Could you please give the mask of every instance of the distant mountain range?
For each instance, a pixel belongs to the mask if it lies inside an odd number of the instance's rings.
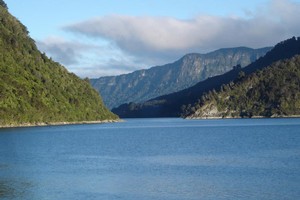
[[[141,70],[128,74],[116,76],[105,77],[101,77],[97,79],[91,79],[90,81],[93,87],[99,91],[102,97],[104,102],[109,108],[113,108],[125,103],[134,102],[143,102],[150,99],[182,90],[188,88],[201,81],[214,76],[219,75],[231,70],[233,66],[238,65],[245,66],[265,55],[272,47],[268,47],[259,49],[254,49],[243,47],[239,47],[235,48],[230,48],[222,49],[205,54],[199,54],[195,53],[186,55],[175,62],[161,66],[157,66],[146,70]]]
[[[8,12],[7,7],[4,1],[0,0],[0,98],[0,127],[5,126],[10,126],[31,125],[64,122],[71,122],[92,121],[118,119],[118,117],[109,111],[104,105],[97,91],[92,88],[88,80],[82,80],[74,74],[70,73],[62,66],[58,63],[53,61],[38,50],[33,39],[29,37],[27,28]]]
[[[247,76],[256,71],[261,70],[269,66],[274,62],[285,59],[289,59],[298,54],[300,54],[300,39],[295,37],[279,43],[263,57],[244,68],[237,66],[232,70],[222,75],[214,76],[198,83],[190,88],[167,95],[162,96],[140,103],[134,103],[124,104],[113,110],[112,111],[122,117],[178,117],[186,114],[188,110],[190,115],[192,111],[198,110],[193,106],[202,101],[200,98],[210,92],[217,92],[227,85],[232,86],[234,82],[243,76]],[[290,82],[286,82],[287,85]]]

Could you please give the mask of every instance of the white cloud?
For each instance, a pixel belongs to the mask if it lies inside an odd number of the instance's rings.
[[[66,26],[63,29],[69,32],[84,35],[95,40],[104,40],[109,43],[110,48],[115,48],[117,53],[115,56],[107,52],[101,56],[106,56],[106,61],[98,64],[94,63],[95,67],[109,65],[113,68],[118,63],[119,69],[110,72],[111,74],[136,68],[167,63],[175,60],[187,53],[194,52],[206,52],[220,48],[227,47],[246,46],[256,48],[274,45],[278,42],[293,36],[300,36],[300,21],[297,19],[300,11],[300,3],[293,2],[289,0],[273,0],[268,3],[270,4],[259,7],[256,11],[249,13],[247,18],[229,16],[225,17],[206,15],[198,15],[191,19],[185,20],[167,17],[110,15],[91,19]],[[82,48],[81,44],[61,42],[44,42],[40,47],[61,57],[65,64],[74,64],[78,61],[77,56],[81,56],[80,51],[86,47]],[[127,66],[120,70],[122,63]],[[107,70],[105,74],[110,74]],[[127,55],[128,59],[124,59]]]
[[[135,54],[141,54],[141,50],[144,54],[171,51],[187,52],[191,50],[206,51],[204,50],[219,48],[225,46],[238,46],[243,45],[257,47],[272,45],[287,36],[292,36],[300,33],[300,24],[297,16],[300,10],[300,4],[285,0],[272,0],[267,8],[261,9],[250,18],[224,17],[201,15],[189,20],[181,20],[169,17],[133,16],[115,15],[100,17],[81,22],[66,27],[64,29],[89,36],[104,38],[118,45],[123,50]]]
[[[46,52],[50,56],[55,58],[55,60],[60,62],[65,65],[71,65],[79,63],[79,61],[82,56],[82,52],[87,51],[93,49],[98,49],[96,48],[98,47],[89,45],[75,41],[68,41],[61,37],[57,37],[53,36],[49,37],[44,40],[37,41],[37,45],[41,51]]]
[[[113,45],[104,43],[100,44],[90,44],[96,41],[81,40],[80,42],[73,40],[68,40],[62,37],[56,37],[52,36],[47,38],[43,40],[37,41],[37,45],[42,52],[46,52],[47,56],[51,57],[55,60],[66,66],[68,70],[82,77],[97,78],[100,76],[108,76],[114,74],[121,74],[130,72],[138,69],[142,66],[135,58],[123,52],[118,48]],[[141,67],[147,67],[146,65]]]
[[[179,20],[174,18],[166,17],[134,16],[113,15],[92,19],[69,26],[64,29],[94,37],[104,38],[112,42],[125,51],[134,54],[150,53],[170,51],[176,51],[186,49],[195,48],[204,44],[213,37],[213,33],[217,32],[220,28],[218,23],[219,19],[215,17],[200,16],[194,19],[188,20]]]

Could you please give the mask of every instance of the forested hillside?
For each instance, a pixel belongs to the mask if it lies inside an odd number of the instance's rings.
[[[104,105],[99,95],[90,85],[88,80],[82,80],[75,75],[69,72],[62,66],[58,63],[51,60],[44,54],[38,51],[34,41],[29,37],[27,28],[8,12],[6,4],[1,0],[0,5],[0,126],[31,124],[41,123],[60,122],[95,121],[110,119],[115,119],[118,117],[111,113]]]
[[[220,92],[211,91],[207,94],[203,95],[201,99],[192,107],[188,111],[185,115],[189,118],[206,118],[241,117],[267,117],[290,116],[300,115],[300,54],[290,59],[279,61],[264,69],[247,76],[242,71],[236,81],[226,85],[222,86]]]

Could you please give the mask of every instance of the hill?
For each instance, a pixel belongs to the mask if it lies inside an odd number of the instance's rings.
[[[238,78],[241,71],[246,75],[248,75],[256,71],[264,68],[270,65],[274,62],[284,59],[290,58],[300,53],[300,39],[295,37],[279,43],[270,51],[263,57],[254,62],[242,69],[241,67],[237,66],[230,71],[222,75],[217,76],[209,78],[187,89],[171,94],[158,97],[143,103],[134,103],[124,104],[117,108],[112,110],[113,112],[117,114],[121,117],[179,117],[188,110],[200,99],[203,94],[207,93],[211,90],[215,90],[217,91],[221,89],[222,85],[228,84]]]
[[[220,92],[211,92],[203,96],[200,101],[195,104],[186,114],[186,118],[210,118],[247,117],[269,117],[300,116],[300,54],[290,59],[278,61],[267,68],[258,71],[248,76],[242,76],[233,83],[225,85]]]
[[[99,91],[105,103],[109,108],[113,108],[125,103],[132,102],[143,102],[150,99],[182,90],[192,86],[200,81],[213,76],[219,75],[231,70],[233,66],[239,64],[243,67],[258,59],[260,57],[266,54],[271,48],[254,49],[243,47],[239,47],[237,48],[232,48],[220,49],[216,51],[205,54],[201,54],[195,53],[186,55],[175,62],[161,66],[157,66],[146,70],[141,70],[128,74],[118,76],[104,77],[90,80],[93,87]]]
[[[119,118],[105,107],[99,95],[90,85],[88,80],[82,80],[75,75],[69,72],[62,66],[58,63],[51,60],[44,54],[38,51],[34,41],[29,37],[27,28],[8,12],[6,4],[1,0],[0,3],[0,96],[0,126],[13,126],[29,124],[64,122],[94,121],[115,119]]]

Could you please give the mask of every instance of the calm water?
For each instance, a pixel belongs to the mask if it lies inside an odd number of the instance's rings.
[[[132,119],[122,123],[95,125],[79,125],[25,128],[0,129],[0,199],[19,200],[137,200],[221,200],[225,199],[266,200],[291,200],[300,199],[300,119],[256,119],[234,120],[198,120],[166,119]]]

